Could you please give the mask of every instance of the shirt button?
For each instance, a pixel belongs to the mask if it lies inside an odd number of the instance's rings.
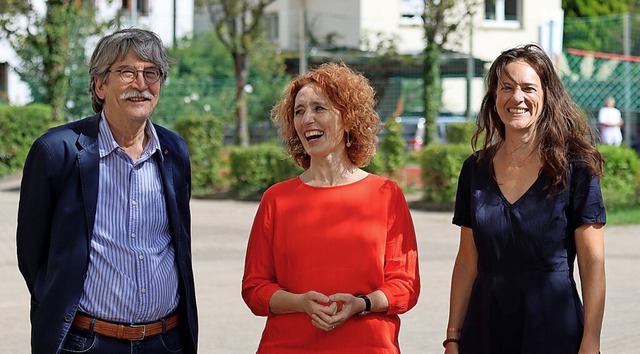
[[[131,237],[135,238],[137,236],[134,232],[133,234],[132,232]]]
[[[142,288],[141,291],[142,293],[146,293],[146,289],[144,288]]]
[[[139,259],[141,260],[145,258],[144,257],[143,255],[139,255]]]
[[[137,201],[133,200],[131,202],[132,205],[137,205]]]

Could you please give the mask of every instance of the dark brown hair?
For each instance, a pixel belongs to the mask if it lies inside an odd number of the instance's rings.
[[[480,111],[477,118],[477,128],[472,139],[473,150],[478,152],[478,158],[492,160],[498,147],[505,141],[505,127],[496,110],[496,96],[500,78],[504,75],[506,66],[515,61],[527,62],[539,76],[544,94],[543,108],[535,127],[536,133],[533,143],[537,146],[543,166],[543,170],[547,176],[547,189],[552,193],[558,190],[567,188],[567,179],[570,161],[584,164],[594,176],[603,176],[603,160],[594,143],[593,134],[584,115],[566,91],[550,59],[541,47],[535,44],[528,44],[503,51],[492,64],[487,75],[487,91],[483,99]],[[483,140],[481,148],[477,148],[481,136]]]

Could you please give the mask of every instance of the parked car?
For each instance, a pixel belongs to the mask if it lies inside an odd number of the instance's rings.
[[[412,151],[418,151],[422,149],[424,141],[425,129],[425,118],[421,117],[401,117],[395,117],[396,122],[400,123],[402,127],[402,135],[405,140],[407,150]]]
[[[448,112],[441,112],[436,119],[436,123],[437,143],[447,143],[447,128],[450,124],[455,123],[463,123],[469,120],[463,115],[455,114]]]
[[[414,151],[418,151],[422,149],[424,143],[425,131],[425,118],[420,116],[410,116],[400,116],[395,118],[396,122],[400,123],[403,128],[403,136],[406,142],[407,150]],[[437,143],[445,143],[447,135],[447,127],[453,123],[467,122],[467,118],[463,115],[455,114],[448,112],[441,112],[436,118],[436,125]]]

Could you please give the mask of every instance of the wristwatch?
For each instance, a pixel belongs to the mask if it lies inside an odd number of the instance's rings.
[[[358,298],[362,298],[365,302],[365,309],[357,314],[359,316],[361,316],[367,314],[371,312],[371,300],[365,295],[359,295]]]

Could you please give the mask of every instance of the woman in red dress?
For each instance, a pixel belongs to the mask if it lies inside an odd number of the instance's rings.
[[[255,315],[268,316],[257,353],[348,353],[352,354],[399,353],[399,315],[411,309],[417,302],[420,289],[417,247],[413,223],[403,192],[395,182],[362,170],[375,153],[380,119],[374,108],[374,91],[365,77],[342,64],[327,63],[292,81],[272,111],[272,118],[279,125],[281,136],[290,157],[305,170],[299,176],[276,184],[265,192],[254,220],[248,244],[242,286],[242,298]]]

